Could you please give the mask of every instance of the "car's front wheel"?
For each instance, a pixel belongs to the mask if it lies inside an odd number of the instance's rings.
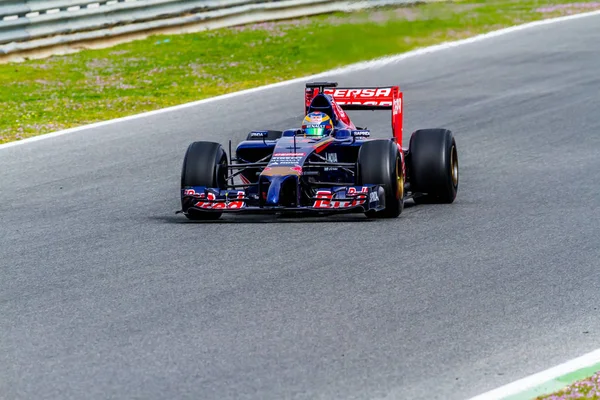
[[[398,147],[394,141],[385,140],[371,140],[364,143],[359,150],[357,165],[358,184],[378,184],[383,186],[385,193],[384,200],[385,208],[381,211],[377,212],[370,210],[366,212],[367,217],[382,218],[396,218],[402,213],[404,206],[404,178],[402,166],[402,159]]]
[[[181,177],[181,188],[196,186],[203,186],[213,188],[225,189],[228,169],[227,156],[223,148],[219,143],[203,141],[198,141],[189,145],[184,158]],[[206,212],[190,209],[194,202],[182,195],[182,208],[187,218],[193,220],[214,220],[219,218],[223,214],[218,212]]]

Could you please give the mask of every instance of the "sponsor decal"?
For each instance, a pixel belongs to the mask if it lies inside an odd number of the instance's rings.
[[[374,202],[379,201],[378,193],[375,191],[374,191],[369,194],[369,200],[370,202]]]
[[[370,131],[366,130],[360,130],[356,131],[352,131],[352,135],[355,137],[359,138],[370,137]]]
[[[207,195],[203,193],[198,196],[201,200],[194,205],[194,207],[206,209],[239,209],[245,207],[245,202],[240,199],[244,199],[245,192],[238,190],[236,199],[229,201],[227,197],[227,192],[224,202],[211,202],[216,200],[216,195],[210,191]]]
[[[307,153],[275,153],[274,152],[273,157],[302,157]]]
[[[383,97],[387,97],[391,96],[392,88],[368,88],[362,89],[359,88],[355,89],[326,89],[324,93],[332,95],[335,99],[344,97],[351,98],[364,98]]]
[[[333,194],[328,190],[319,190],[316,194],[317,199],[313,205],[314,208],[333,208],[335,207],[331,207],[331,200],[333,196]]]
[[[328,162],[336,163],[338,162],[337,153],[326,153],[326,158]],[[326,167],[325,166],[324,171],[330,171],[337,170],[337,167]]]
[[[349,187],[345,197],[356,197],[352,201],[346,200],[342,201],[334,199],[332,191],[326,190],[317,190],[315,203],[313,205],[314,208],[327,209],[336,209],[352,207],[365,204],[367,196],[369,190],[368,187],[362,187],[359,193],[355,187]]]
[[[199,197],[203,195],[203,193],[198,193],[193,189],[184,189],[184,196],[188,196]]]
[[[386,100],[382,101],[336,101],[341,105],[359,105],[370,106],[387,107],[391,107],[392,105],[392,101],[389,101]]]
[[[243,199],[245,194],[242,190],[237,192],[236,200],[232,201],[228,201],[220,208],[235,209],[239,209],[244,207],[245,206],[245,202],[240,199]],[[220,205],[224,203],[216,203]],[[226,199],[227,201],[227,196]],[[219,207],[214,207],[217,208]]]
[[[264,131],[254,131],[250,133],[250,137],[264,137],[268,136],[268,132]]]
[[[393,114],[397,114],[401,113],[402,98],[398,98],[396,99],[395,100],[394,98],[392,107],[393,111]]]
[[[305,153],[296,153],[290,152],[286,153],[280,152],[278,153],[274,153],[270,161],[270,165],[279,165],[292,164],[294,165],[300,163],[301,159],[307,154]]]

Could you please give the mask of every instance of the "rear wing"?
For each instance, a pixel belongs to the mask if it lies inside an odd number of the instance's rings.
[[[306,84],[305,101],[305,115],[313,98],[320,93],[324,93],[328,95],[333,99],[334,107],[338,106],[344,110],[392,110],[392,115],[391,122],[393,134],[398,144],[402,145],[403,121],[403,95],[398,86],[372,87],[368,87],[338,88],[336,82],[315,82]]]

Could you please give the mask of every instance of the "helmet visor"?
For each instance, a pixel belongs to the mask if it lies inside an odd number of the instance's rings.
[[[325,134],[326,128],[325,126],[306,126],[304,130],[305,135],[310,136],[322,136]]]

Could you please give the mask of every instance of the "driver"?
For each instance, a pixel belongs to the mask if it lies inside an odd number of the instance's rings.
[[[312,112],[307,114],[304,119],[302,123],[302,132],[305,137],[309,137],[320,138],[330,135],[333,131],[333,122],[329,116],[325,113],[316,111],[318,112]]]

